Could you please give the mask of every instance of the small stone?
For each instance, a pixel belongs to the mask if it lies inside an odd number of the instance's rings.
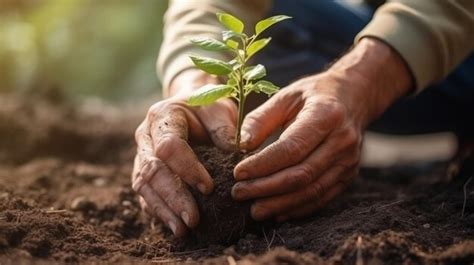
[[[132,203],[130,201],[126,200],[125,200],[123,201],[122,202],[122,206],[127,207],[133,206],[132,205]]]
[[[96,207],[96,206],[93,202],[89,201],[86,197],[82,196],[78,196],[80,197],[77,197],[71,202],[70,209],[74,211],[81,211],[95,209]]]
[[[425,223],[424,225],[423,223],[423,228],[428,229],[431,227],[429,223]]]
[[[99,187],[103,187],[105,186],[107,182],[106,179],[102,178],[96,178],[93,182],[94,186]]]

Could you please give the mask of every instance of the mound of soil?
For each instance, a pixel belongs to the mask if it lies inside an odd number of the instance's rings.
[[[203,164],[213,178],[215,189],[210,195],[203,195],[194,189],[192,192],[201,213],[200,223],[197,228],[193,231],[193,235],[190,239],[191,244],[201,245],[216,244],[227,244],[234,243],[240,238],[244,236],[248,233],[255,233],[259,232],[256,223],[250,216],[250,210],[251,202],[238,202],[232,199],[231,194],[232,187],[235,183],[233,175],[233,170],[236,164],[244,158],[243,154],[232,152],[226,152],[214,147],[202,146],[198,146],[193,148],[198,158]]]
[[[137,263],[274,264],[360,264],[473,264],[474,256],[474,180],[467,182],[473,172],[463,172],[450,183],[440,182],[444,177],[443,164],[418,166],[413,168],[363,169],[350,188],[323,210],[308,218],[270,226],[255,223],[256,232],[245,227],[231,230],[222,225],[249,212],[240,212],[222,200],[221,210],[213,212],[204,199],[202,205],[203,216],[210,225],[201,229],[224,235],[235,237],[234,243],[210,243],[222,241],[208,236],[212,233],[203,232],[207,239],[200,239],[200,244],[183,244],[175,241],[170,233],[158,222],[143,215],[139,208],[136,196],[130,188],[130,177],[134,153],[133,132],[145,113],[129,116],[131,112],[120,111],[113,115],[103,109],[83,111],[63,103],[52,103],[0,96],[0,264],[42,263],[50,264],[70,262],[77,263]],[[223,184],[233,176],[222,177],[220,172],[210,172],[218,183],[215,196],[230,196],[228,192],[230,184]],[[236,161],[223,162],[215,159],[215,150],[201,153],[199,158],[211,169],[213,163],[221,163],[229,166]],[[239,222],[231,221],[232,226],[239,226]]]

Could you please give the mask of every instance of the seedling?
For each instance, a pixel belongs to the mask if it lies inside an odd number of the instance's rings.
[[[191,40],[192,43],[205,50],[219,52],[226,52],[232,55],[233,58],[227,62],[211,58],[196,56],[190,56],[195,66],[209,74],[219,76],[223,76],[227,77],[226,84],[208,84],[195,91],[188,100],[189,105],[194,106],[209,105],[221,98],[234,98],[238,104],[238,109],[237,128],[235,138],[236,150],[240,149],[239,145],[241,138],[241,128],[244,117],[244,108],[246,99],[249,94],[253,92],[258,93],[264,93],[270,96],[278,91],[279,87],[268,81],[261,79],[266,76],[265,66],[258,64],[252,66],[248,65],[249,59],[266,46],[271,41],[271,37],[258,39],[260,34],[273,25],[281,21],[291,18],[287,16],[281,15],[274,16],[260,21],[255,25],[255,35],[249,36],[244,33],[244,23],[237,18],[229,14],[218,13],[217,17],[219,21],[227,30],[222,32],[222,41],[206,37],[195,38]]]

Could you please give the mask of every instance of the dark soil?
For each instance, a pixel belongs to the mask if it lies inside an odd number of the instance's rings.
[[[232,199],[231,194],[231,188],[235,183],[233,175],[233,168],[244,157],[241,153],[223,151],[215,147],[199,146],[193,148],[197,156],[213,178],[216,189],[209,195],[203,195],[193,189],[193,194],[200,210],[201,217],[199,226],[193,232],[193,236],[187,244],[203,245],[214,244],[228,244],[233,243],[248,233],[254,233],[259,232],[256,224],[250,216],[250,202],[238,202]]]
[[[211,224],[219,220],[219,226],[209,225],[196,232],[195,237],[207,230],[226,237],[204,239],[199,236],[199,245],[177,244],[169,232],[156,221],[147,219],[140,211],[136,197],[129,185],[134,151],[133,132],[144,112],[131,116],[132,111],[115,111],[108,108],[80,109],[69,107],[65,104],[0,96],[0,264],[53,263],[168,263],[181,262],[215,264],[231,264],[235,261],[241,264],[356,264],[357,258],[365,264],[473,264],[474,257],[474,179],[466,187],[466,198],[462,189],[473,172],[464,171],[450,183],[443,183],[445,164],[383,169],[363,169],[351,187],[325,209],[306,219],[270,226],[256,224],[257,232],[248,232],[243,228],[224,230],[225,221],[248,214],[248,210],[233,211],[241,207],[228,205],[222,200],[222,212],[216,210],[217,219],[205,202],[202,207],[204,219]],[[231,173],[225,173],[224,181],[230,180],[229,184],[218,185],[214,196],[229,196],[228,187],[232,181]],[[210,168],[221,161],[201,156],[202,161]],[[235,238],[232,244],[212,243],[230,236]],[[217,183],[220,174],[210,170]],[[464,215],[461,216],[464,200],[466,200]]]

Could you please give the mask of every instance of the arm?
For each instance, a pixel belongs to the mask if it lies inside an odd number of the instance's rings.
[[[455,68],[474,48],[474,1],[468,0],[455,0],[449,1],[439,0],[429,1],[395,0],[387,3],[378,10],[370,23],[356,36],[356,43],[365,37],[371,37],[379,39],[385,42],[396,50],[408,65],[414,77],[416,89],[419,91],[430,84],[441,80]]]
[[[249,149],[253,149],[260,145],[272,132],[281,127],[286,128],[277,141],[238,164],[234,172],[237,182],[232,191],[233,197],[238,200],[257,199],[252,208],[252,217],[258,220],[274,217],[279,221],[304,216],[322,207],[344,189],[357,174],[363,131],[368,124],[399,98],[408,93],[413,86],[411,76],[408,68],[398,53],[383,42],[370,38],[364,38],[349,52],[324,73],[302,79],[285,88],[247,116],[244,121],[243,130],[247,136],[243,144]]]
[[[210,0],[189,1],[187,0],[172,0],[168,9],[165,15],[164,38],[157,63],[157,73],[162,82],[165,97],[169,95],[168,90],[173,79],[181,73],[187,70],[195,68],[188,56],[194,54],[221,59],[227,59],[223,53],[220,57],[213,53],[208,53],[192,45],[189,40],[193,37],[198,36],[207,36],[217,39],[221,38],[222,27],[216,19],[216,12],[226,12],[234,15],[242,19],[245,24],[252,25],[259,19],[263,17],[270,4],[271,0],[236,0],[232,1]]]

